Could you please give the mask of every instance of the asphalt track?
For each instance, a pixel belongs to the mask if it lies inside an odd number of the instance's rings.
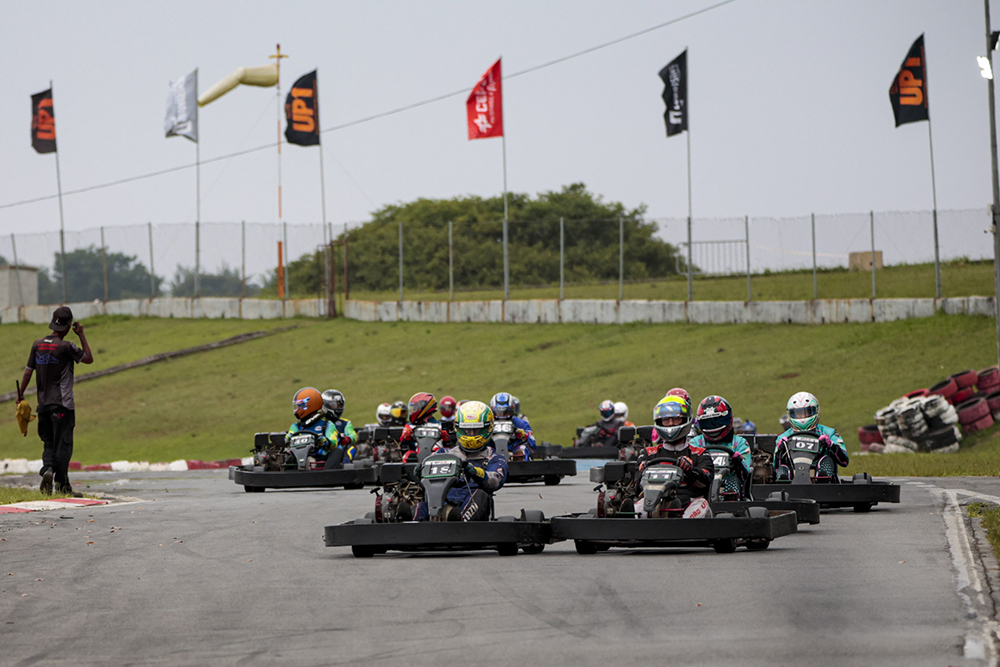
[[[1000,479],[960,478],[903,481],[902,504],[881,506],[864,516],[841,510],[824,512],[821,523],[774,542],[769,550],[722,555],[706,550],[615,551],[589,556],[577,555],[571,542],[551,545],[541,555],[502,558],[493,553],[458,555],[392,555],[357,561],[348,550],[324,547],[323,526],[362,516],[373,504],[369,491],[307,490],[248,494],[226,479],[226,470],[182,473],[75,474],[74,485],[144,499],[131,504],[0,517],[0,664],[145,665],[149,664],[294,665],[577,665],[650,663],[672,665],[959,665],[992,663],[993,651],[980,640],[995,628],[989,591],[978,594],[963,525],[953,499],[967,498],[946,488],[1000,496]],[[498,503],[501,514],[536,507],[549,515],[587,509],[596,499],[584,472],[559,486],[515,485],[502,490]]]

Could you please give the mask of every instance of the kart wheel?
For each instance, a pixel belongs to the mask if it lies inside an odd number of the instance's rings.
[[[747,542],[746,546],[747,550],[752,551],[759,551],[766,550],[769,546],[771,540],[764,538],[760,538],[758,539],[752,539]]]
[[[714,541],[712,545],[716,553],[733,553],[736,549],[736,540],[732,538],[728,539]]]
[[[594,543],[581,540],[575,540],[575,547],[578,554],[583,555],[592,555],[597,553],[597,549]]]
[[[595,544],[594,547],[595,548],[597,552],[605,552],[610,550],[611,546],[610,544]]]
[[[605,492],[601,491],[598,496],[596,512],[596,516],[599,518],[605,518]]]
[[[528,545],[521,547],[522,551],[526,554],[538,554],[543,552],[546,544],[534,544],[532,545]]]
[[[244,487],[245,492],[250,493],[261,493],[265,492],[265,487],[257,487],[246,485]]]
[[[558,475],[544,475],[544,484],[547,486],[554,486],[559,484],[562,478]]]
[[[366,545],[352,545],[352,552],[355,558],[370,558],[374,556],[375,551],[374,547]]]
[[[497,553],[501,556],[513,556],[517,555],[518,551],[518,547],[516,543],[502,543],[497,546]]]
[[[344,484],[343,488],[346,490],[354,490],[361,489],[365,486],[363,482]]]
[[[854,512],[859,513],[868,513],[872,509],[873,503],[857,503],[853,505]]]

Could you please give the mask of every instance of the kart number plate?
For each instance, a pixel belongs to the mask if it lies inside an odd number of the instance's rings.
[[[819,451],[819,443],[817,440],[809,439],[793,439],[789,444],[792,451],[812,452],[815,453]]]
[[[728,467],[730,464],[730,458],[728,454],[713,454],[712,457],[713,465],[717,467]]]
[[[436,429],[432,428],[419,428],[415,430],[415,437],[422,438],[437,438],[440,436],[440,432]]]
[[[494,429],[495,433],[507,434],[511,434],[515,431],[513,424],[509,422],[500,422],[495,424]]]
[[[312,445],[314,441],[314,437],[311,435],[299,435],[293,437],[290,442],[291,447],[299,447]]]
[[[680,479],[681,475],[680,470],[673,467],[660,469],[654,468],[646,471],[644,475],[644,480],[651,483],[656,483],[667,482]]]
[[[449,477],[454,476],[457,469],[457,461],[434,461],[432,462],[425,462],[423,469],[423,477],[428,478]]]

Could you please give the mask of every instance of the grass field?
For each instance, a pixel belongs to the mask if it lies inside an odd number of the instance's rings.
[[[877,295],[881,298],[932,298],[936,292],[933,264],[889,266],[877,272]],[[956,261],[942,264],[942,292],[945,297],[989,295],[995,291],[992,262],[974,262]],[[813,298],[812,271],[800,271],[753,275],[751,279],[753,300],[807,300]],[[871,272],[851,272],[836,270],[818,272],[817,281],[819,298],[870,298],[872,294]],[[746,276],[698,277],[694,280],[695,300],[726,301],[745,301],[748,297]],[[624,284],[625,299],[682,300],[687,299],[687,283],[684,275],[671,278]],[[619,294],[618,281],[610,281],[605,283],[575,284],[565,286],[565,299],[617,299]],[[511,287],[511,299],[542,299],[559,297],[559,283],[547,287]],[[486,300],[502,298],[502,287],[491,290],[456,291],[455,300]],[[448,300],[448,291],[403,290],[406,300]],[[376,292],[351,289],[352,298],[366,300],[398,300],[398,291]]]
[[[357,426],[372,421],[379,402],[403,399],[422,390],[484,400],[502,389],[518,394],[539,439],[568,445],[576,427],[595,421],[601,399],[626,400],[637,423],[650,422],[652,407],[670,386],[684,386],[697,398],[716,392],[730,399],[740,417],[756,421],[762,432],[775,431],[787,397],[798,390],[810,390],[821,399],[823,422],[838,428],[855,451],[857,426],[872,422],[874,411],[906,391],[927,386],[956,371],[994,364],[997,344],[992,318],[942,316],[882,324],[792,325],[551,325],[368,323],[346,320],[294,320],[299,328],[243,344],[140,368],[77,385],[78,419],[75,459],[87,463],[127,460],[165,461],[180,458],[220,459],[247,455],[255,431],[284,430],[292,421],[290,397],[301,386],[341,389],[347,397],[347,415]],[[289,322],[246,322],[206,320],[101,320],[88,330],[94,350],[118,348],[116,363],[156,351],[170,350],[267,326],[287,326]],[[852,471],[866,469],[876,474],[1000,474],[1000,441],[991,430],[970,441],[979,444],[957,455],[893,455],[856,457]],[[39,458],[41,447],[33,430],[23,439],[14,424],[12,404],[0,414],[0,457]],[[28,345],[44,327],[0,326],[5,371],[19,378]]]

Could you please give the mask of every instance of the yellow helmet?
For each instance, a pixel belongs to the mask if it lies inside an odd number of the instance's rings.
[[[494,414],[488,405],[479,401],[469,401],[459,407],[455,416],[455,430],[459,445],[464,452],[471,453],[481,451],[488,443],[492,435],[494,424]]]

